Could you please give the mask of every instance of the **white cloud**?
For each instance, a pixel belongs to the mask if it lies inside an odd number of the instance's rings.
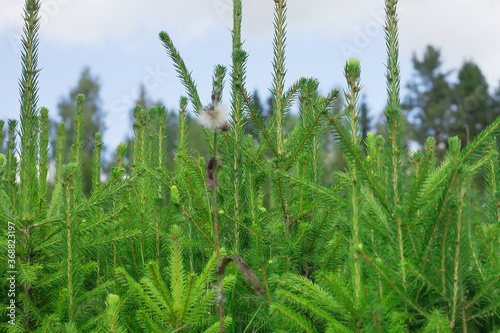
[[[420,58],[426,45],[430,44],[441,49],[443,63],[447,69],[460,67],[465,60],[472,60],[480,65],[486,77],[491,83],[500,79],[500,70],[497,59],[500,54],[500,45],[496,42],[500,36],[500,2],[491,0],[457,0],[452,3],[445,1],[420,0],[409,2],[400,15],[401,56],[408,59],[414,51]]]
[[[124,39],[135,31],[144,31],[145,27],[162,27],[166,30],[173,29],[179,31],[186,40],[207,35],[216,30],[225,30],[232,25],[232,0],[144,0],[140,1],[124,0],[43,0],[41,9],[42,23],[41,34],[61,44],[91,44],[103,42],[108,38]],[[371,18],[372,12],[383,9],[383,1],[363,0],[354,2],[321,0],[288,0],[287,7],[289,32],[299,31],[309,31],[313,34],[319,34],[337,37],[341,31],[348,31],[350,27],[362,24]],[[243,0],[243,33],[249,38],[268,39],[272,36],[274,0]],[[21,26],[22,0],[0,0],[0,34],[11,26]]]
[[[159,30],[174,31],[185,43],[192,39],[209,35],[215,31],[224,31],[231,26],[232,0],[144,0],[140,1],[126,0],[43,0],[42,5],[42,34],[53,41],[63,44],[91,45],[97,43],[103,43],[110,39],[127,40],[133,33],[157,34]],[[494,42],[499,36],[496,32],[500,31],[500,2],[495,0],[457,0],[452,2],[443,0],[409,0],[400,2],[401,16],[401,40],[402,48],[421,49],[429,42],[458,53],[479,53],[486,51],[498,50],[500,44]],[[315,0],[288,0],[287,6],[289,35],[295,32],[309,33],[313,36],[318,35],[331,41],[348,41],[356,36],[357,31],[370,28],[370,25],[380,20],[376,18],[383,9],[384,1],[365,0],[349,1]],[[243,0],[243,34],[245,38],[264,39],[268,40],[272,37],[274,0]],[[0,0],[0,33],[5,32],[9,27],[21,25],[22,0]]]
[[[16,0],[0,0],[0,34],[4,33],[14,26],[20,27],[22,24],[22,11],[23,5],[22,1]]]

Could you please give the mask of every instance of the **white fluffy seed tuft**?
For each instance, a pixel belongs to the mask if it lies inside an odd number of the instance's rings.
[[[228,117],[228,113],[224,105],[216,103],[208,108],[200,110],[199,121],[201,125],[210,130],[217,131],[225,128],[227,121]]]

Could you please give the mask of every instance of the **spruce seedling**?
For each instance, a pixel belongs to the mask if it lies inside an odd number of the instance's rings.
[[[26,0],[24,10],[24,33],[22,39],[22,73],[19,83],[21,107],[20,112],[20,133],[21,149],[20,172],[20,224],[16,226],[21,230],[22,243],[22,259],[27,266],[33,265],[33,244],[30,239],[35,217],[37,212],[36,205],[39,187],[37,173],[38,140],[39,116],[39,110],[37,106],[38,98],[38,78],[39,74],[38,63],[38,35],[40,18],[39,14],[40,0]],[[31,302],[31,283],[25,282],[22,287],[27,302]],[[24,324],[26,328],[31,327],[31,321],[26,303],[23,308]]]
[[[18,195],[18,185],[16,181],[16,177],[18,166],[17,160],[15,156],[16,148],[16,136],[17,120],[8,120],[8,136],[6,158],[6,194],[11,198],[11,202],[14,209],[17,207]]]
[[[60,183],[62,180],[62,170],[64,163],[64,149],[66,145],[66,135],[65,124],[66,123],[62,122],[58,124],[57,135],[57,147],[55,160],[56,164],[56,174],[55,181],[56,179],[56,184]]]

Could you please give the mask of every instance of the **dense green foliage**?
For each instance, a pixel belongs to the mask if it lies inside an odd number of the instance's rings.
[[[88,196],[83,189],[86,107],[84,95],[78,95],[70,134],[63,123],[58,128],[55,155],[57,175],[50,202],[46,201],[49,133],[48,110],[37,108],[37,40],[39,0],[26,0],[22,79],[20,80],[21,124],[9,120],[6,155],[0,155],[1,272],[9,272],[7,225],[16,225],[16,325],[1,321],[0,330],[8,332],[221,332],[220,321],[228,332],[498,332],[500,328],[500,172],[495,137],[500,133],[500,117],[495,120],[465,146],[458,137],[450,137],[439,164],[436,157],[436,139],[428,138],[422,151],[409,153],[404,140],[405,128],[400,98],[397,0],[386,0],[387,98],[384,136],[365,133],[366,119],[359,100],[362,78],[360,61],[351,58],[345,65],[344,107],[338,108],[339,90],[320,96],[316,79],[300,78],[289,87],[285,85],[286,0],[275,0],[275,27],[271,110],[265,120],[260,105],[245,88],[247,54],[241,42],[242,3],[235,0],[231,67],[215,66],[213,77],[213,105],[204,108],[194,80],[169,34],[161,31],[160,38],[188,94],[180,98],[173,170],[167,168],[167,113],[163,107],[135,108],[134,139],[131,147],[120,143],[107,182],[101,183],[101,135],[97,132],[93,138],[91,187]],[[188,112],[190,104],[196,116],[217,108],[219,92],[224,91],[227,76],[229,95],[221,100],[230,106],[229,127],[199,132],[210,149],[210,161],[195,156],[189,147]],[[333,186],[325,186],[322,148],[325,130],[334,134],[346,160],[347,168],[333,173]],[[295,102],[300,113],[294,128],[286,128],[287,115]],[[222,257],[239,258],[222,272],[217,266]],[[7,318],[9,299],[5,293],[0,297],[2,318]],[[471,179],[482,175],[485,185],[481,193]],[[69,163],[65,162],[64,149],[69,138],[72,142]],[[20,163],[15,158],[17,142],[21,142]],[[479,78],[471,67],[461,74]],[[9,290],[9,280],[1,279],[2,290]],[[467,91],[467,84],[456,87]]]

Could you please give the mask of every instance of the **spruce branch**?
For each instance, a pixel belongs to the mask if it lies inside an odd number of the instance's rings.
[[[285,66],[286,25],[286,0],[275,0],[274,27],[275,34],[273,40],[273,47],[274,51],[273,66],[274,70],[273,75],[273,85],[271,92],[273,97],[274,121],[276,125],[276,157],[281,157],[283,150],[283,123],[285,112],[283,101],[283,97],[284,83],[286,71]]]
[[[48,111],[46,108],[42,108],[40,114],[41,112],[40,127],[41,125],[40,138],[40,154],[39,177],[39,188],[38,192],[39,196],[39,206],[40,218],[42,219],[46,218],[47,214],[47,184],[48,162],[48,155],[49,147],[48,149],[49,135],[49,126]]]
[[[347,308],[353,318],[354,317],[358,314],[357,313],[354,301],[345,291],[341,289],[336,280],[335,277],[331,278],[327,275],[325,274],[321,274],[321,276],[328,284],[328,285],[332,287],[335,293],[339,296],[341,301],[346,308]]]
[[[107,323],[109,332],[116,333],[124,333],[126,332],[121,323],[119,318],[120,306],[123,305],[120,301],[120,296],[113,294],[109,294],[106,299],[107,319]]]
[[[406,204],[407,210],[405,217],[406,220],[409,219],[416,209],[415,207],[418,195],[426,179],[431,172],[435,162],[435,140],[433,137],[429,137],[426,141],[426,150],[424,156],[416,166],[415,169],[415,179],[409,192],[409,198],[407,206]]]
[[[306,143],[309,138],[313,133],[317,126],[323,116],[322,114],[318,114],[306,132],[302,139],[298,145],[294,150],[288,162],[284,168],[284,171],[287,171],[291,166],[294,160],[299,152]]]
[[[240,48],[238,49],[234,49],[232,53],[232,58],[233,62],[231,75],[232,81],[231,79],[232,92],[231,101],[232,109],[231,118],[233,130],[232,134],[238,142],[243,138],[243,133],[245,122],[243,111],[243,104],[242,95],[239,88],[246,80],[246,64],[248,57],[248,53]]]
[[[162,41],[167,52],[170,57],[174,63],[174,65],[180,79],[185,87],[190,98],[194,106],[194,111],[197,115],[202,106],[202,104],[199,97],[196,85],[194,81],[191,76],[191,72],[188,71],[184,62],[179,53],[175,47],[170,37],[166,32],[162,31],[159,35],[160,40]]]
[[[429,261],[429,257],[431,252],[431,248],[434,241],[437,236],[439,228],[442,222],[446,209],[448,203],[451,199],[452,192],[456,184],[458,183],[456,171],[452,175],[451,179],[449,180],[448,187],[444,189],[445,191],[443,200],[438,203],[438,207],[431,205],[432,208],[428,208],[434,210],[439,208],[439,213],[435,222],[434,228],[432,230],[431,236],[429,237],[427,245],[423,256],[421,262],[421,268],[424,273],[426,266]]]
[[[302,87],[307,83],[308,79],[304,78],[301,78],[295,82],[285,93],[283,96],[283,109],[287,111],[291,108],[293,100],[297,95],[297,94]]]
[[[495,221],[500,221],[500,198],[497,198],[497,194],[500,189],[499,178],[500,174],[499,167],[499,155],[495,141],[492,141],[488,148],[488,156],[489,158],[486,164],[485,172],[486,192],[487,198],[488,208],[490,212],[490,217]]]
[[[72,323],[75,310],[75,304],[76,292],[74,289],[75,284],[74,279],[74,262],[73,258],[74,254],[74,227],[73,206],[75,201],[72,193],[74,189],[72,185],[74,182],[73,178],[77,172],[78,166],[74,164],[70,164],[65,169],[63,177],[64,181],[65,197],[65,224],[66,232],[65,236],[66,240],[66,261],[65,265],[66,275],[66,285],[68,292],[68,310],[67,314],[69,323]]]
[[[326,98],[326,100],[324,104],[324,108],[327,109],[331,106],[331,104],[337,100],[340,93],[341,92],[337,89],[335,89],[331,91]]]
[[[172,320],[171,315],[173,313],[165,313],[153,299],[146,292],[143,287],[132,278],[125,269],[121,268],[117,268],[116,271],[128,284],[130,288],[141,300],[141,302],[148,306],[149,311],[154,311],[155,314],[165,322],[169,322]]]
[[[19,205],[17,204],[19,195],[18,190],[18,185],[16,181],[16,176],[18,167],[18,163],[16,157],[16,136],[17,120],[8,120],[8,136],[6,156],[6,164],[5,168],[6,176],[6,182],[5,187],[7,196],[10,198],[12,207],[14,209]]]
[[[215,246],[211,239],[206,235],[198,224],[194,221],[193,217],[192,217],[185,211],[184,206],[181,205],[180,207],[182,215],[184,215],[198,231],[203,238],[214,248],[215,248]]]
[[[58,125],[57,135],[57,139],[56,162],[56,184],[61,182],[62,180],[62,170],[64,163],[64,149],[66,145],[66,135],[65,124],[66,123],[62,122]]]
[[[336,203],[340,204],[345,207],[346,203],[346,200],[336,193],[345,187],[347,181],[342,181],[338,183],[336,187],[332,189],[328,189],[324,187],[316,185],[314,183],[293,175],[285,172],[277,168],[276,172],[277,176],[291,180],[293,182],[309,188],[325,197],[332,201],[332,203]]]
[[[249,233],[253,233],[256,232],[241,222],[229,215],[225,212],[221,211],[220,213],[226,218],[237,224],[248,231]],[[280,246],[270,238],[264,237],[266,236],[259,235],[262,239],[266,241],[270,244],[277,247]]]
[[[149,166],[150,149],[148,149],[152,138],[148,135],[150,132],[149,116],[141,106],[137,106],[135,110],[136,119],[135,130],[136,135],[134,145],[134,156],[136,164],[134,172],[138,174],[145,168]],[[146,242],[148,237],[149,211],[147,204],[149,195],[150,183],[148,178],[142,176],[137,178],[136,187],[136,206],[140,228],[140,247],[142,263],[143,265],[147,263]]]
[[[4,139],[5,139],[5,135],[4,128],[5,122],[4,120],[0,120],[0,147],[3,147]]]
[[[37,131],[38,125],[38,115],[39,111],[37,107],[38,97],[38,79],[40,70],[38,68],[38,33],[40,25],[40,19],[39,15],[40,5],[40,0],[26,0],[24,8],[24,26],[22,40],[22,70],[21,77],[19,81],[20,99],[21,104],[20,109],[21,158],[20,165],[20,201],[22,214],[25,221],[30,220],[35,212],[35,207],[34,203],[37,197],[36,192],[38,187],[35,183],[37,179],[33,175],[38,174],[36,162],[38,154],[37,148],[38,135]]]
[[[403,134],[403,118],[400,103],[400,80],[399,57],[398,27],[397,6],[398,0],[385,0],[385,7],[386,20],[385,29],[385,33],[387,56],[386,73],[388,99],[385,113],[386,117],[386,129],[391,150],[389,156],[389,174],[392,187],[390,192],[393,206],[397,208],[400,204],[402,195],[402,182],[400,178],[403,176],[403,163],[402,159],[404,148],[402,140]],[[407,286],[405,265],[401,265],[405,262],[405,253],[403,239],[403,218],[401,213],[398,209],[394,216],[397,227],[400,264],[402,271],[403,285],[406,291]]]
[[[14,207],[18,207],[14,200],[19,199],[19,213],[21,225],[17,226],[21,232],[20,248],[23,254],[20,260],[28,265],[33,265],[35,260],[32,250],[31,234],[32,230],[32,224],[36,218],[37,210],[37,204],[39,185],[37,174],[39,115],[38,104],[38,78],[40,70],[38,66],[38,35],[40,24],[39,9],[40,11],[40,0],[26,0],[24,7],[24,22],[23,35],[21,40],[22,48],[22,70],[19,82],[20,104],[20,138],[21,142],[19,184],[20,190],[17,198],[17,185],[16,184],[17,164],[10,160],[10,167],[16,166],[16,169],[10,169],[11,191],[13,195]],[[22,283],[21,289],[27,301],[23,306],[21,314],[24,320],[17,320],[18,323],[22,321],[25,329],[31,330],[33,324],[26,304],[32,301],[32,286],[28,283]]]
[[[455,243],[454,263],[453,278],[453,288],[452,307],[451,311],[452,317],[450,321],[450,326],[452,330],[455,326],[456,316],[458,311],[457,307],[460,295],[458,294],[459,288],[459,283],[462,282],[459,270],[460,262],[460,247],[463,242],[461,238],[462,231],[463,215],[465,191],[465,187],[463,181],[458,194],[458,207],[456,229],[457,227],[457,233]]]
[[[364,252],[362,248],[359,248],[358,250],[362,256],[362,258],[368,262],[386,281],[395,292],[410,306],[421,315],[428,319],[429,315],[425,310],[418,306],[418,304],[411,300],[403,289],[403,290],[396,284],[396,280],[388,276],[379,266],[374,259],[367,256]]]
[[[232,126],[232,130],[230,134],[236,142],[242,143],[244,135],[244,127],[246,122],[244,116],[244,108],[242,96],[238,88],[246,79],[246,63],[249,55],[242,49],[241,34],[242,12],[242,0],[233,0],[233,19],[232,42],[231,98],[232,112],[231,116]],[[243,191],[242,181],[243,177],[240,170],[240,166],[242,162],[242,157],[239,150],[229,151],[231,158],[230,162],[233,170],[231,180],[233,191],[233,213],[236,219],[240,219],[241,203],[241,197],[245,195]],[[237,224],[234,229],[234,250],[239,253],[240,241],[240,232],[239,227]]]
[[[101,148],[103,144],[101,141],[101,136],[100,132],[95,134],[94,155],[93,163],[92,184],[92,191],[96,191],[99,187],[101,182],[100,177],[101,179]]]
[[[180,99],[180,108],[178,120],[177,135],[178,144],[177,145],[177,152],[176,156],[184,156],[187,152],[187,142],[188,138],[187,129],[187,97],[183,96]]]
[[[74,142],[71,149],[71,157],[70,161],[77,167],[74,177],[72,177],[74,192],[75,199],[79,199],[82,198],[82,169],[83,165],[84,137],[84,126],[83,115],[85,104],[85,96],[80,93],[77,97],[77,109],[75,119],[75,121],[73,125],[75,129],[75,135]]]
[[[411,272],[421,280],[428,286],[430,287],[438,294],[442,297],[444,298],[447,296],[442,292],[444,291],[440,290],[438,286],[437,286],[424,275],[422,273],[420,270],[416,269],[411,265],[407,265],[407,266]]]
[[[277,313],[281,315],[293,328],[302,332],[309,333],[313,333],[317,332],[317,331],[310,321],[306,317],[299,314],[295,312],[288,307],[282,304],[274,303],[271,306],[272,313]]]
[[[283,290],[279,290],[278,293],[279,296],[288,299],[294,303],[300,304],[301,307],[305,308],[311,312],[316,316],[328,322],[333,322],[334,320],[331,314],[324,310],[320,307],[302,297],[296,295],[296,294]]]
[[[336,130],[337,135],[338,134],[341,145],[345,148],[344,152],[351,158],[356,166],[361,172],[363,176],[367,181],[370,188],[374,193],[375,196],[382,206],[386,212],[390,214],[391,210],[388,203],[386,199],[386,195],[380,187],[379,181],[374,176],[366,163],[366,159],[363,158],[359,147],[354,146],[349,139],[349,134],[343,127],[338,117],[334,117],[327,115],[327,117]]]
[[[270,137],[270,135],[267,130],[261,122],[257,113],[254,109],[253,104],[248,94],[242,84],[241,85],[240,83],[239,88],[248,111],[249,112],[252,119],[254,120],[265,139],[269,146],[272,150],[275,156],[278,156],[278,151]]]
[[[249,154],[248,150],[243,147],[231,137],[231,136],[224,132],[221,132],[221,135],[232,144],[242,153],[247,157],[249,161],[250,161],[258,168],[262,171],[264,171],[264,167],[262,166],[262,162],[258,162]]]
[[[103,216],[99,218],[97,218],[95,222],[88,225],[84,227],[82,227],[74,234],[76,235],[87,232],[96,230],[96,226],[97,227],[106,223],[107,222],[111,222],[116,220],[120,217],[122,213],[126,211],[126,208],[122,206],[118,206],[118,207],[110,211],[110,212]]]
[[[399,111],[392,116],[396,116],[397,122],[391,125],[397,125],[392,128],[397,130],[401,135],[402,131],[402,128],[397,128],[396,126],[402,125],[401,120],[400,99],[399,95],[400,91],[400,77],[399,54],[399,41],[397,9],[398,0],[385,0],[385,34],[387,57],[387,61],[386,66],[387,72],[386,76],[387,82],[388,101],[387,102],[388,108],[399,109]],[[397,139],[401,139],[400,135]]]
[[[353,281],[356,307],[358,311],[361,311],[363,285],[362,276],[362,269],[361,262],[359,255],[355,249],[361,246],[361,236],[360,213],[361,207],[358,196],[359,188],[357,167],[350,160],[348,163],[350,176],[349,189],[348,205],[350,212],[352,239],[352,245],[354,265]],[[358,149],[360,146],[358,112],[359,112],[357,103],[360,89],[360,76],[361,72],[359,60],[354,59],[349,59],[345,66],[345,75],[348,86],[345,92],[346,102],[344,113],[347,119],[347,125],[351,128],[343,128],[344,133],[348,135],[349,144]]]
[[[488,143],[490,138],[499,134],[500,132],[500,117],[497,117],[493,123],[488,126],[470,143],[463,149],[460,155],[460,160],[466,163],[470,160],[468,159],[472,157],[476,154],[480,153],[484,145]]]

